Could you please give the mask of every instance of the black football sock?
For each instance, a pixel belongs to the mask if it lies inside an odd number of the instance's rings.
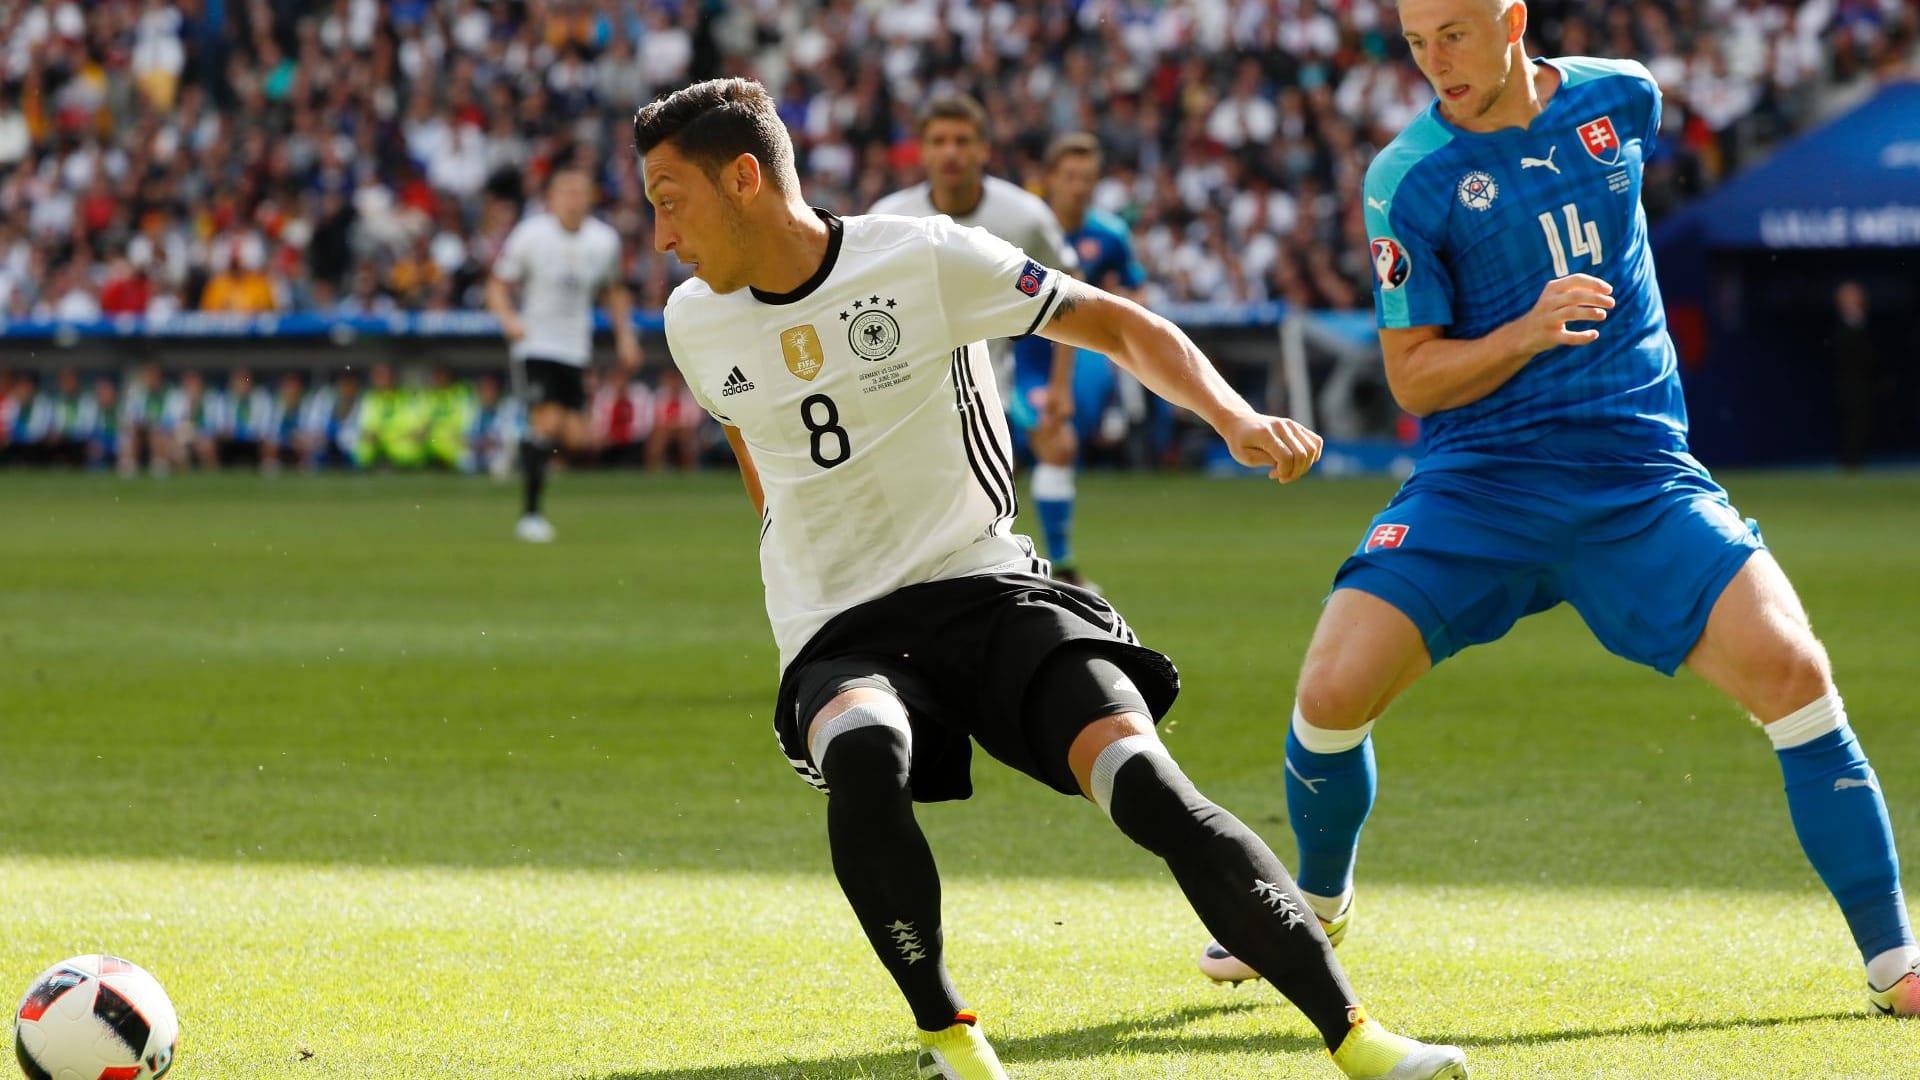
[[[1127,757],[1114,772],[1108,808],[1115,823],[1127,837],[1163,858],[1202,922],[1221,944],[1269,981],[1318,1028],[1330,1050],[1338,1047],[1350,1028],[1349,1007],[1359,1004],[1316,918],[1283,865],[1255,832],[1200,794],[1169,755],[1159,749]]]
[[[834,871],[853,911],[884,966],[902,991],[921,1030],[938,1031],[951,1026],[964,1006],[945,969],[940,918],[940,883],[932,854],[914,816],[908,783],[910,754],[905,734],[887,726],[857,726],[836,736],[819,766],[830,791],[827,819]]]
[[[543,440],[523,438],[520,443],[520,452],[524,478],[524,514],[535,517],[541,513],[541,504],[551,446]]]

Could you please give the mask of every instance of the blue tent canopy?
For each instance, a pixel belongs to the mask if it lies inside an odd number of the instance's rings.
[[[1662,223],[1656,234],[1656,247],[1683,236],[1713,249],[1797,249],[1920,248],[1920,82],[1901,82],[1885,86],[1866,102],[1779,149],[1768,160],[1736,177]]]

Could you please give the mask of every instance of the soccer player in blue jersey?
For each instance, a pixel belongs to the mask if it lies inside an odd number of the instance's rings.
[[[1402,0],[1402,33],[1439,99],[1375,158],[1364,181],[1365,214],[1373,257],[1377,319],[1391,389],[1404,408],[1425,419],[1419,465],[1339,570],[1303,666],[1285,754],[1289,815],[1302,857],[1297,880],[1336,943],[1348,928],[1356,844],[1376,791],[1370,728],[1392,700],[1434,664],[1468,646],[1498,640],[1519,618],[1569,601],[1608,650],[1671,676],[1683,664],[1733,699],[1759,723],[1779,757],[1790,815],[1805,854],[1840,906],[1865,963],[1871,1005],[1885,1015],[1920,1016],[1920,952],[1909,924],[1886,805],[1798,597],[1756,530],[1688,451],[1685,410],[1640,206],[1641,168],[1660,127],[1660,90],[1640,63],[1586,58],[1530,59],[1523,45],[1528,9],[1516,0]],[[1210,945],[1201,967],[1217,979],[1245,977],[1235,958]]]
[[[1076,494],[1075,469],[1080,447],[1093,440],[1119,387],[1117,371],[1105,356],[1080,348],[1064,359],[1041,338],[1027,338],[1016,343],[1013,407],[1016,431],[1032,427],[1035,462],[1031,491],[1057,577],[1085,586],[1087,582],[1078,572],[1071,547]],[[1079,262],[1080,276],[1091,284],[1136,301],[1146,276],[1134,253],[1129,227],[1117,217],[1091,206],[1102,155],[1096,136],[1073,132],[1054,140],[1045,155],[1045,196]]]

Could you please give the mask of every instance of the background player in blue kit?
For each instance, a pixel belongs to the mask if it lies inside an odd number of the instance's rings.
[[[1119,390],[1119,375],[1108,358],[1085,349],[1073,351],[1070,364],[1062,362],[1042,338],[1032,337],[1016,342],[1012,415],[1017,444],[1029,428],[1059,431],[1052,440],[1033,439],[1036,462],[1031,490],[1056,574],[1085,585],[1075,569],[1071,543],[1076,492],[1074,472],[1079,450],[1097,437],[1104,416]],[[1044,194],[1079,262],[1080,276],[1091,284],[1137,301],[1146,275],[1134,254],[1130,230],[1122,220],[1091,205],[1102,157],[1096,136],[1074,132],[1056,139],[1047,150]]]
[[[1499,639],[1519,618],[1569,601],[1608,650],[1670,675],[1684,664],[1740,704],[1760,723],[1779,756],[1792,821],[1807,857],[1840,906],[1867,967],[1870,1003],[1884,1015],[1920,1016],[1920,959],[1902,893],[1894,841],[1879,783],[1851,729],[1826,656],[1791,585],[1757,534],[1688,450],[1686,414],[1639,201],[1642,162],[1659,132],[1660,91],[1637,62],[1570,58],[1534,62],[1525,53],[1526,6],[1512,0],[1404,0],[1399,16],[1414,59],[1441,98],[1372,161],[1364,191],[1382,349],[1395,398],[1424,421],[1424,450],[1415,471],[1339,570],[1303,666],[1285,754],[1289,816],[1302,856],[1297,880],[1336,943],[1348,927],[1357,839],[1375,798],[1370,728],[1390,702],[1430,667],[1465,647]],[[1216,979],[1247,977],[1235,958],[1210,945],[1201,966]]]

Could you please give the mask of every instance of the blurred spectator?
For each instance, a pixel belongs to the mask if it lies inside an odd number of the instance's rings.
[[[264,472],[276,473],[287,465],[297,463],[300,454],[299,437],[304,410],[305,382],[297,372],[287,372],[281,376],[274,399],[269,423],[264,427],[261,467]]]
[[[680,377],[677,368],[667,367],[660,372],[658,383],[652,395],[653,411],[652,425],[646,440],[645,460],[648,470],[659,471],[667,465],[669,458],[682,470],[692,470],[698,466],[702,422],[706,414]]]
[[[356,422],[358,440],[351,446],[350,455],[354,465],[364,468],[383,465],[405,468],[417,467],[425,459],[426,449],[424,444],[425,416],[418,395],[409,388],[400,386],[390,365],[377,363],[370,371],[367,391],[360,402]]]
[[[141,366],[128,389],[121,410],[118,468],[121,476],[135,476],[144,463],[156,477],[170,474],[174,455],[173,422],[167,407],[168,391],[158,364],[146,364]]]
[[[466,435],[473,422],[474,407],[472,392],[465,384],[455,381],[452,371],[444,366],[436,366],[431,376],[431,386],[425,397],[425,414],[423,427],[426,463],[451,470],[472,471],[467,459]]]
[[[485,374],[476,381],[475,402],[467,435],[468,453],[464,460],[466,471],[485,471],[498,481],[510,479],[522,428],[518,402],[503,397],[500,379],[497,375]]]
[[[256,386],[250,370],[240,366],[229,373],[225,391],[216,402],[208,424],[214,439],[218,462],[222,467],[242,463],[270,471],[271,441],[276,425],[274,416],[275,406],[273,397],[264,387]]]
[[[1856,470],[1864,466],[1873,441],[1878,385],[1880,380],[1878,351],[1869,322],[1869,294],[1859,282],[1847,281],[1839,285],[1834,294],[1835,317],[1829,353],[1833,357],[1838,418],[1841,435],[1841,464],[1847,469]]]
[[[217,244],[214,259],[215,272],[204,288],[199,305],[201,311],[253,314],[275,311],[280,305],[274,284],[262,267],[265,257],[262,243],[256,235],[250,235]]]
[[[215,443],[216,425],[224,409],[220,392],[209,388],[201,372],[190,370],[182,375],[180,384],[167,395],[165,410],[172,435],[173,465],[178,468],[211,468],[220,465]]]
[[[630,369],[617,365],[600,377],[589,404],[591,439],[601,463],[609,465],[634,464],[640,462],[652,425],[652,395],[647,389],[634,381]]]
[[[85,463],[90,468],[106,468],[118,461],[120,418],[117,384],[111,379],[103,377],[95,380],[88,410],[84,411],[80,429],[85,438]]]

